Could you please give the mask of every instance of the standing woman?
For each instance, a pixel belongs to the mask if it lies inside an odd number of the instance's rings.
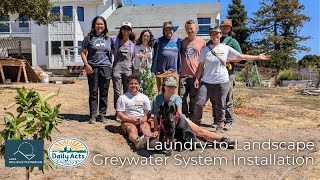
[[[225,114],[226,110],[226,103],[227,95],[229,91],[229,76],[227,66],[226,67],[227,62],[238,62],[242,60],[266,60],[270,59],[270,55],[261,54],[257,55],[251,55],[241,54],[234,49],[229,46],[220,43],[220,39],[222,36],[221,30],[218,26],[210,30],[210,37],[213,43],[203,48],[199,60],[199,65],[196,72],[196,78],[194,84],[195,88],[199,88],[193,116],[191,119],[194,123],[200,123],[202,116],[202,111],[205,104],[210,97],[211,102],[214,102],[214,114],[215,119],[213,124],[216,129],[222,129],[226,123],[226,118]],[[201,82],[199,82],[202,75]]]
[[[121,27],[117,36],[113,38],[114,46],[114,54],[113,73],[112,77],[114,92],[114,107],[116,110],[116,104],[117,100],[122,93],[121,91],[123,88],[123,93],[126,93],[128,90],[127,80],[128,76],[132,74],[133,69],[133,65],[134,49],[135,45],[134,40],[135,40],[135,36],[132,31],[131,24],[129,21],[124,21],[126,22],[123,22]]]
[[[134,73],[138,74],[141,78],[141,87],[140,85],[141,92],[148,96],[149,98],[153,97],[154,91],[153,93],[153,88],[154,84],[151,82],[153,82],[153,78],[150,70],[152,62],[153,45],[154,39],[153,35],[150,30],[143,30],[140,35],[140,36],[137,41],[137,43],[135,47],[135,55],[133,64],[134,68]]]
[[[152,58],[153,49],[154,37],[150,30],[143,30],[140,35],[138,39],[137,43],[135,47],[134,69],[135,72],[142,72],[139,70],[141,70],[147,67],[150,69],[151,68]]]
[[[106,122],[106,115],[108,96],[108,91],[111,77],[112,69],[112,55],[111,51],[112,47],[112,42],[111,38],[107,36],[108,31],[107,26],[106,20],[101,16],[97,16],[92,20],[92,24],[90,33],[84,38],[83,43],[81,57],[84,63],[88,79],[89,91],[89,96],[90,118],[89,123],[92,124],[96,122],[97,113],[98,97],[98,88],[99,90],[99,111],[100,121],[104,123]]]

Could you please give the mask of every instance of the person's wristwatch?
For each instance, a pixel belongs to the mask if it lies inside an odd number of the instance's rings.
[[[84,63],[84,66],[90,65],[88,63]]]

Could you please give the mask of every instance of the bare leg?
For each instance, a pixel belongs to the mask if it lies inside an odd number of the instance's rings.
[[[213,140],[220,142],[222,137],[222,136],[219,135],[215,133],[209,131],[200,127],[191,121],[188,120],[187,122],[188,122],[192,130],[195,134],[196,136],[201,137],[209,141],[215,141]]]
[[[125,126],[125,128],[128,134],[129,138],[130,141],[134,143],[136,143],[136,141],[138,137],[138,131],[135,125],[131,123],[124,123],[121,125]]]
[[[144,135],[150,137],[152,136],[151,128],[149,124],[146,122],[144,122],[144,123],[140,125],[140,127]]]

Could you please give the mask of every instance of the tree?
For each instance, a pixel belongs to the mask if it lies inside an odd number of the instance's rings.
[[[60,14],[53,14],[49,13],[54,5],[49,1],[51,0],[23,0],[25,1],[17,0],[1,0],[0,3],[0,18],[1,18],[9,14],[15,14],[15,13],[27,16],[33,20],[34,20],[36,24],[41,25],[47,25],[54,21]]]
[[[320,56],[314,55],[305,55],[302,59],[298,61],[299,66],[303,67],[307,67],[314,68],[314,69],[318,67],[319,65],[320,67]]]
[[[295,64],[296,59],[294,58],[297,53],[304,51],[308,51],[309,48],[298,43],[306,40],[310,38],[309,36],[300,36],[299,33],[305,22],[310,21],[310,18],[300,13],[301,10],[304,10],[304,5],[300,4],[298,0],[265,0],[260,3],[261,7],[258,11],[254,13],[254,18],[251,19],[252,25],[252,31],[262,34],[262,38],[258,38],[254,40],[254,45],[259,48],[260,51],[270,53],[272,56],[272,60],[267,62],[258,62],[262,65],[268,67],[277,68],[278,70],[283,69],[290,67]]]
[[[232,19],[233,31],[235,33],[234,37],[239,43],[241,47],[242,52],[245,54],[247,53],[250,48],[250,46],[247,40],[250,35],[250,31],[248,27],[246,27],[246,24],[248,20],[247,12],[245,11],[245,7],[242,3],[242,0],[232,0],[232,4],[229,4],[228,9],[228,14],[227,18],[230,19]]]

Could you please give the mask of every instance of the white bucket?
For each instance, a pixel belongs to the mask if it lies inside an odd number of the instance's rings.
[[[41,82],[44,83],[49,83],[49,75],[44,72],[43,72],[40,74],[41,78]]]

